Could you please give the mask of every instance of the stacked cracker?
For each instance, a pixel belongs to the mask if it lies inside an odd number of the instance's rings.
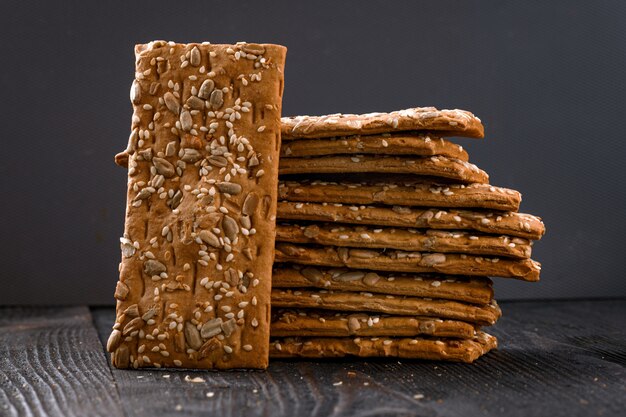
[[[541,238],[545,228],[538,217],[519,213],[520,192],[490,185],[488,174],[468,162],[468,154],[462,147],[442,138],[446,136],[483,137],[483,126],[478,118],[466,111],[416,108],[389,113],[283,118],[281,150],[276,255],[272,286],[271,357],[393,356],[407,358],[438,359],[471,362],[498,345],[496,338],[482,331],[480,327],[494,324],[502,314],[493,297],[491,275],[537,282],[541,265],[530,259],[532,241]]]

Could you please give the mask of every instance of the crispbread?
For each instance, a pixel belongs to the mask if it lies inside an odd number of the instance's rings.
[[[136,47],[136,72],[131,91],[134,113],[128,147],[122,157],[128,164],[128,201],[124,235],[121,239],[122,259],[115,297],[117,301],[116,321],[107,345],[115,367],[264,368],[268,365],[271,272],[273,259],[273,243],[266,238],[274,234],[283,73],[286,48],[277,45],[239,44],[235,45],[179,44],[156,41]]]
[[[320,268],[308,266],[281,264],[275,264],[272,276],[272,288],[304,288],[309,287],[339,291],[348,291],[365,292],[424,297],[462,301],[477,304],[489,304],[493,298],[492,280],[485,277],[467,277],[455,275],[415,274],[377,272],[344,268]]]
[[[484,134],[484,129],[480,119],[469,112],[462,110],[439,110],[433,107],[413,108],[386,113],[350,114],[335,114],[319,116],[305,116],[285,117],[281,118],[282,128],[282,138],[287,140],[301,138],[314,138],[333,137],[358,134],[362,135],[412,131],[434,131],[442,136],[462,136],[476,138],[482,138]]]
[[[464,253],[476,255],[503,256],[523,259],[531,257],[531,245],[528,240],[504,235],[500,236],[473,233],[461,231],[449,231],[429,229],[425,230],[419,230],[411,228],[395,228],[366,226],[343,225],[316,223],[305,225],[278,223],[276,230],[276,240],[283,242],[362,248],[385,248],[412,251]]]
[[[280,309],[272,313],[271,330],[271,337],[337,337],[360,336],[408,337],[424,335],[439,337],[472,338],[476,334],[477,326],[463,321],[435,319],[429,317],[411,316],[398,316],[362,313],[351,313],[305,309],[307,310]]]
[[[357,135],[334,138],[320,139],[304,139],[287,141],[281,147],[281,158],[351,154],[403,155],[426,156],[442,155],[447,157],[454,158],[464,161],[468,161],[468,155],[462,146],[453,143],[442,138],[421,133],[414,134],[408,133],[398,134]]]
[[[481,232],[502,235],[507,235],[536,240],[541,238],[545,231],[544,225],[540,218],[529,214],[510,212],[490,212],[453,209],[445,210],[416,208],[404,206],[383,207],[359,205],[346,205],[339,203],[308,203],[285,201],[280,201],[277,207],[277,216],[279,220],[313,221],[345,223],[365,225],[416,228],[477,230]]]
[[[489,180],[489,176],[475,165],[468,162],[442,156],[418,157],[411,156],[345,155],[333,155],[317,157],[291,158],[282,159],[279,165],[279,175],[296,174],[332,174],[355,173],[380,173],[407,174],[425,176],[436,178],[440,177],[466,183],[477,183],[486,184]]]
[[[416,273],[433,272],[456,275],[485,276],[494,276],[521,279],[527,281],[538,281],[541,267],[539,263],[530,259],[519,260],[494,257],[485,257],[472,255],[414,252],[410,252],[394,250],[364,249],[328,246],[320,247],[297,245],[277,241],[275,262],[334,267],[343,267],[373,270]]]
[[[479,331],[473,339],[423,338],[367,338],[363,337],[355,338],[272,338],[270,345],[270,357],[275,358],[309,358],[314,359],[347,357],[351,356],[360,357],[391,357],[411,359],[441,360],[471,363],[491,350],[497,348],[497,339],[493,336]]]
[[[457,184],[443,185],[417,182],[400,184],[389,183],[347,182],[336,183],[332,182],[301,180],[303,181],[279,181],[279,200],[302,202],[356,204],[379,204],[391,206],[440,207],[467,208],[479,208],[508,211],[517,211],[521,200],[521,195],[517,191],[493,186],[486,184],[471,184],[467,185]]]
[[[306,289],[272,289],[271,301],[273,308],[308,308],[341,311],[372,312],[397,315],[415,315],[447,319],[459,320],[480,325],[493,325],[501,315],[501,311],[494,299],[488,305],[475,305],[456,301],[380,294]]]

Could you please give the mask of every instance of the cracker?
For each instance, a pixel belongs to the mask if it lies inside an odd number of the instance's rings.
[[[431,272],[456,275],[483,276],[494,276],[518,279],[531,282],[539,281],[541,266],[538,262],[528,259],[519,260],[494,257],[486,257],[471,255],[416,252],[409,252],[396,250],[362,249],[329,246],[319,247],[308,246],[277,242],[275,263],[297,263],[307,265],[354,268],[359,269],[414,273]]]
[[[116,321],[107,345],[115,367],[264,368],[268,366],[270,296],[273,243],[266,238],[274,234],[283,72],[286,48],[277,45],[239,44],[235,45],[179,44],[157,41],[136,46],[136,73],[131,90],[133,108],[132,131],[125,154],[128,161],[128,201],[124,235],[121,239],[122,259],[115,297],[117,301]]]
[[[475,230],[486,233],[511,236],[534,240],[540,239],[545,232],[545,227],[540,218],[533,215],[513,212],[492,212],[452,209],[446,210],[417,208],[402,206],[384,207],[357,205],[318,203],[309,203],[282,201],[277,205],[277,216],[279,220],[295,220],[345,223],[365,225],[416,228]]]
[[[320,139],[305,139],[286,141],[281,147],[280,159],[289,158],[350,154],[402,155],[427,156],[440,155],[468,162],[468,155],[461,145],[453,143],[442,138],[425,134],[383,134],[381,135],[357,135],[334,138]]]
[[[363,337],[351,338],[272,338],[269,355],[273,358],[308,358],[312,359],[354,357],[389,357],[409,359],[443,360],[448,361],[471,363],[491,350],[497,348],[497,339],[493,336],[480,331],[473,339],[423,338],[403,338],[383,337],[367,338]]]
[[[364,135],[386,133],[413,131],[434,131],[442,136],[462,136],[476,138],[482,138],[484,134],[484,128],[479,118],[467,111],[455,109],[451,110],[439,110],[433,107],[419,107],[385,113],[351,114],[335,114],[320,116],[299,116],[282,118],[282,138],[286,140],[298,138],[316,138],[333,137],[358,134]]]
[[[279,200],[302,202],[356,204],[379,204],[391,206],[439,207],[468,208],[480,208],[507,211],[517,211],[521,200],[521,195],[518,191],[493,186],[486,184],[453,184],[447,185],[415,182],[399,184],[387,183],[355,182],[303,181],[279,181]]]
[[[330,311],[281,309],[272,313],[271,332],[271,337],[339,337],[360,336],[373,337],[377,336],[394,337],[408,337],[424,335],[428,336],[439,337],[472,338],[476,334],[477,326],[463,321],[414,316],[398,316],[363,313],[352,313]]]
[[[531,257],[531,244],[527,239],[505,236],[497,236],[458,231],[449,231],[429,229],[425,230],[381,227],[325,224],[313,224],[303,225],[279,223],[276,229],[276,240],[283,242],[362,248],[385,248],[415,251],[454,253],[464,253],[477,255],[503,256],[523,259]]]
[[[488,305],[476,305],[454,301],[425,298],[379,294],[307,289],[273,289],[271,299],[273,308],[308,308],[341,311],[372,312],[397,315],[415,315],[445,319],[459,320],[480,325],[494,325],[501,315],[501,311],[494,299]]]
[[[344,155],[334,156],[308,157],[302,158],[286,158],[279,163],[279,175],[298,174],[333,174],[356,173],[378,173],[407,174],[449,179],[465,183],[478,183],[485,184],[489,182],[489,177],[487,173],[480,170],[475,164],[443,156],[417,157],[412,156]]]
[[[452,275],[389,273],[343,268],[320,268],[308,266],[281,264],[275,264],[272,276],[272,288],[304,288],[308,287],[331,290],[379,293],[395,295],[402,295],[461,301],[477,304],[489,304],[493,298],[492,280],[485,277],[469,277]]]

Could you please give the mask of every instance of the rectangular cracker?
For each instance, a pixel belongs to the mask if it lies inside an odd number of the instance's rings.
[[[378,294],[306,289],[273,289],[271,299],[273,308],[308,308],[339,311],[371,312],[398,315],[415,315],[463,321],[480,325],[494,325],[501,315],[501,311],[494,299],[488,305],[477,305],[447,300]]]
[[[545,232],[545,226],[540,218],[530,214],[511,212],[491,212],[456,209],[445,210],[417,208],[404,206],[380,207],[368,205],[355,205],[336,203],[307,203],[292,201],[280,201],[277,207],[277,220],[293,220],[346,223],[364,225],[415,228],[476,230],[485,233],[511,236],[534,240],[540,239]]]
[[[438,207],[467,208],[478,208],[517,212],[521,201],[521,195],[518,191],[493,186],[486,184],[451,184],[447,185],[415,182],[402,184],[386,183],[354,182],[333,182],[300,180],[302,181],[279,181],[279,200],[305,202],[353,204],[361,205],[378,204],[390,206]]]
[[[360,313],[353,313],[305,309],[298,310],[290,309],[281,309],[272,313],[271,332],[271,337],[348,337],[353,336],[374,337],[378,336],[389,337],[403,337],[424,336],[464,338],[468,339],[474,337],[478,328],[474,325],[466,322],[455,320],[444,320],[437,318],[414,316],[398,316],[382,314]]]
[[[440,252],[449,253],[464,253],[476,255],[499,256],[522,259],[531,257],[531,244],[527,239],[509,237],[504,235],[498,236],[458,231],[447,231],[430,229],[422,230],[410,228],[395,228],[368,226],[340,225],[317,223],[303,225],[279,223],[276,229],[276,240],[283,242],[361,248],[383,248],[411,251]]]
[[[488,174],[480,169],[474,164],[456,159],[443,156],[417,157],[411,156],[370,155],[332,155],[316,157],[290,158],[282,159],[279,165],[279,175],[298,174],[334,174],[357,173],[377,173],[406,174],[449,179],[464,183],[477,183],[486,184],[490,181]]]
[[[136,46],[136,75],[131,88],[133,108],[132,130],[125,156],[128,166],[128,200],[124,235],[121,239],[122,259],[115,297],[117,301],[116,320],[107,347],[115,367],[256,368],[266,368],[268,364],[271,273],[274,243],[266,238],[274,234],[283,73],[286,50],[283,46],[239,43],[235,45],[179,44],[156,41]]]
[[[314,288],[341,291],[365,292],[423,297],[461,301],[477,304],[489,304],[493,298],[492,280],[485,277],[468,277],[453,275],[419,274],[389,273],[345,268],[319,268],[308,266],[281,264],[275,264],[272,276],[272,288]]]
[[[271,338],[270,354],[271,358],[308,358],[313,359],[354,357],[389,357],[410,359],[440,360],[471,363],[491,350],[497,348],[497,339],[493,336],[480,331],[473,339],[423,338],[398,338],[388,337],[360,338]]]
[[[384,271],[418,273],[438,273],[456,275],[483,276],[494,276],[508,278],[514,278],[530,282],[539,281],[541,265],[532,259],[524,259],[520,260],[494,257],[487,257],[463,254],[451,254],[401,251],[397,250],[363,249],[329,246],[308,246],[277,242],[275,262],[280,263],[294,263],[308,265],[351,268]]]
[[[320,116],[305,116],[285,117],[281,118],[282,128],[282,138],[286,140],[301,138],[319,138],[343,136],[358,134],[362,135],[414,131],[434,131],[442,136],[462,136],[481,139],[484,135],[484,128],[479,118],[467,111],[457,109],[451,110],[439,110],[433,107],[417,107],[386,113],[350,114],[335,114]]]
[[[280,158],[291,158],[348,154],[404,155],[423,156],[431,156],[440,155],[468,162],[468,155],[461,145],[456,144],[439,137],[421,133],[411,134],[356,135],[333,138],[315,139],[303,139],[287,141],[281,147]]]

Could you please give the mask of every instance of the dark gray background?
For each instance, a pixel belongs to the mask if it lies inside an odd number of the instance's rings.
[[[31,303],[112,303],[120,255],[118,239],[123,230],[126,172],[113,164],[113,155],[126,146],[131,116],[128,94],[134,67],[133,45],[155,39],[222,42],[274,42],[288,46],[284,115],[382,111],[427,105],[471,110],[484,120],[487,136],[484,141],[459,140],[470,152],[471,160],[490,173],[493,184],[519,189],[524,195],[522,211],[543,216],[549,232],[535,247],[534,257],[543,263],[542,281],[538,285],[499,279],[496,290],[499,298],[538,298],[626,296],[625,258],[626,158],[625,120],[626,34],[626,1],[500,1],[270,2],[191,2],[187,1],[69,2],[4,1],[0,5],[2,149],[0,167],[2,281],[0,304]]]

